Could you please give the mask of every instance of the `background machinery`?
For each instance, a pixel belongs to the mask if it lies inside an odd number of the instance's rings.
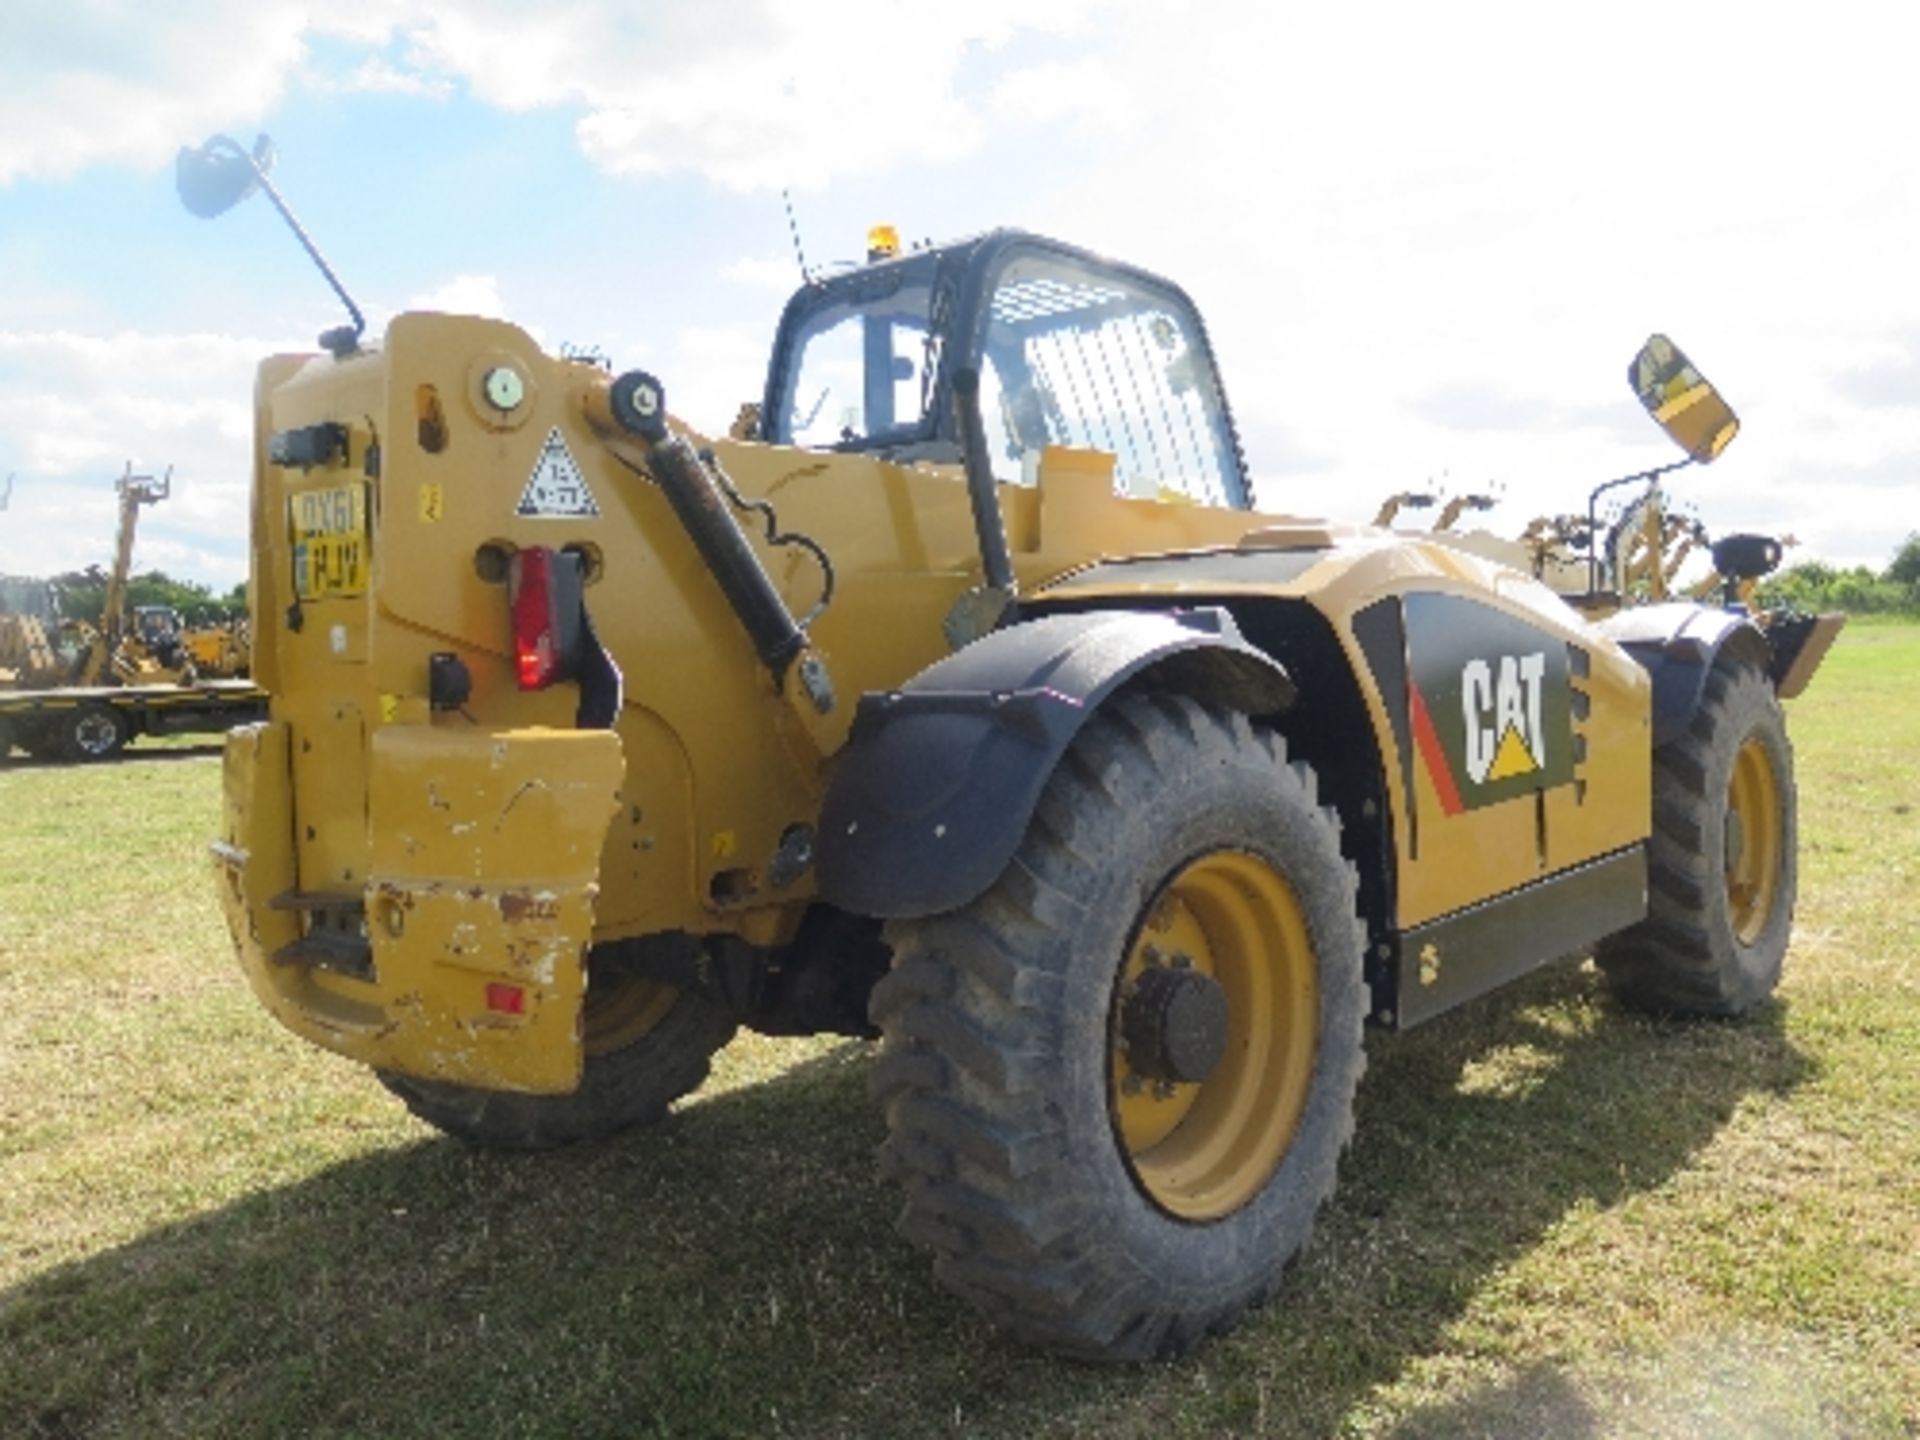
[[[115,484],[118,513],[114,559],[97,623],[61,615],[57,593],[44,582],[14,581],[0,595],[0,765],[16,745],[39,759],[84,761],[111,758],[136,736],[223,730],[261,714],[265,696],[249,683],[202,676],[176,612],[165,606],[126,607],[127,589],[140,510],[170,495],[171,471],[161,477],[134,474],[130,464]]]
[[[1258,511],[1204,326],[1186,294],[1159,277],[1035,235],[1004,231],[906,253],[879,242],[866,265],[803,285],[782,316],[759,409],[711,440],[672,418],[658,378],[545,354],[522,329],[492,319],[403,314],[372,349],[350,325],[259,369],[249,602],[268,718],[229,736],[216,872],[241,964],[263,1005],[297,1034],[365,1065],[430,1124],[485,1146],[548,1147],[659,1118],[736,1030],[881,1035],[872,1081],[909,1235],[945,1283],[1018,1335],[1102,1359],[1176,1354],[1272,1292],[1307,1237],[1351,1132],[1365,1027],[1410,1028],[1560,955],[1589,948],[1625,1002],[1671,1014],[1742,1015],[1772,992],[1788,942],[1796,884],[1793,761],[1780,704],[1817,663],[1800,633],[1699,604],[1580,608],[1521,571],[1435,538]],[[180,155],[182,198],[208,216],[265,185],[266,148],[217,139]],[[1665,370],[1691,399],[1657,418],[1685,442],[1716,396]]]

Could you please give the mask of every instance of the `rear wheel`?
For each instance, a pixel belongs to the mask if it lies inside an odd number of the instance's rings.
[[[712,1003],[655,982],[621,977],[590,986],[583,1013],[584,1072],[578,1089],[566,1095],[532,1095],[467,1087],[379,1072],[379,1079],[418,1117],[446,1133],[483,1147],[532,1150],[605,1137],[631,1126],[660,1119],[674,1100],[698,1088],[708,1074],[711,1056],[729,1041],[737,1025],[728,1013]]]
[[[78,706],[59,722],[58,734],[66,758],[77,761],[95,761],[109,759],[119,754],[129,738],[128,721],[117,709],[99,702],[87,702]]]
[[[1019,852],[994,887],[957,913],[891,927],[897,962],[872,999],[886,1043],[872,1080],[889,1125],[882,1166],[906,1185],[902,1233],[933,1252],[937,1275],[998,1323],[1039,1342],[1098,1358],[1134,1361],[1179,1353],[1267,1296],[1307,1239],[1351,1131],[1354,1093],[1362,1069],[1363,945],[1353,873],[1339,851],[1337,822],[1316,804],[1313,773],[1241,716],[1173,696],[1123,700],[1090,721],[1050,781]]]
[[[1654,825],[1649,845],[1650,912],[1646,921],[1596,946],[1595,957],[1619,997],[1637,1008],[1675,1015],[1738,1017],[1767,998],[1777,985],[1790,934],[1797,887],[1797,824],[1792,755],[1780,706],[1767,679],[1751,665],[1728,662],[1710,672],[1701,704],[1687,731],[1655,752],[1653,775]]]

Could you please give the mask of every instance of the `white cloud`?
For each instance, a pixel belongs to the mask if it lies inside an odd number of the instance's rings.
[[[1206,312],[1268,506],[1363,515],[1383,496],[1448,470],[1464,486],[1497,477],[1509,487],[1495,527],[1517,530],[1533,512],[1575,509],[1598,480],[1675,457],[1624,390],[1625,362],[1647,332],[1664,328],[1692,350],[1747,422],[1739,442],[1716,466],[1676,478],[1716,530],[1772,523],[1859,547],[1858,489],[1822,487],[1822,472],[1916,450],[1920,394],[1900,392],[1920,318],[1910,259],[1920,245],[1920,192],[1899,183],[1920,143],[1907,66],[1920,16],[1844,0],[1819,15],[1711,3],[1661,12],[1656,25],[1637,6],[1571,9],[1512,3],[1235,8],[1233,12],[1136,5],[1109,8],[1083,54],[1005,73],[995,88],[998,121],[1081,138],[1097,159],[1062,174],[1031,223],[1178,278]],[[1880,565],[1911,517],[1886,520],[1880,543],[1840,554]]]
[[[405,93],[443,99],[458,84],[485,102],[513,112],[560,106],[579,111],[578,139],[587,156],[610,173],[648,175],[693,170],[736,189],[822,186],[837,177],[950,158],[973,148],[983,135],[982,108],[957,92],[963,62],[1019,33],[1068,26],[1087,10],[1083,0],[1057,5],[1041,20],[1011,0],[954,6],[941,0],[900,0],[883,11],[849,0],[817,0],[807,5],[745,0],[727,4],[623,6],[600,0],[553,0],[538,6],[495,0],[396,0],[359,6],[347,17],[286,0],[185,0],[160,8],[123,1],[79,6],[14,2],[0,12],[0,186],[21,177],[56,178],[98,162],[161,165],[183,138],[253,124],[273,109],[297,74],[319,90]],[[352,42],[373,52],[337,76],[314,68],[308,41],[321,36]]]
[[[407,95],[425,99],[444,100],[453,93],[453,82],[444,76],[400,69],[384,58],[376,56],[367,60],[343,77],[334,78],[321,73],[310,73],[309,83],[315,88],[343,93],[366,93]]]
[[[241,5],[228,0],[183,0],[163,6],[127,3],[83,5],[14,0],[0,9],[0,186],[21,178],[59,178],[104,161],[151,167],[168,161],[183,138],[260,118],[279,100],[289,72],[301,59],[304,5],[269,0]]]
[[[726,265],[720,272],[723,278],[751,288],[785,297],[796,289],[801,279],[798,258],[789,254],[772,258],[742,257]]]
[[[13,502],[0,526],[0,572],[46,574],[110,561],[115,525],[113,481],[131,464],[137,473],[173,473],[172,496],[142,516],[134,563],[140,568],[192,563],[185,573],[229,585],[244,575],[253,368],[260,356],[297,347],[282,340],[190,334],[34,332],[0,331],[0,428],[19,457]]]
[[[600,27],[583,22],[576,33],[586,42],[547,72],[546,82],[566,87],[587,109],[576,132],[587,155],[610,173],[647,175],[692,169],[738,190],[821,187],[836,178],[952,159],[978,146],[985,130],[979,109],[956,93],[957,72],[970,47],[1003,41],[1016,27],[1013,6],[957,6],[925,0],[889,5],[880,24],[873,7],[844,0],[813,4],[688,8],[663,35],[600,33]],[[424,45],[474,78],[476,91],[512,104],[542,103],[496,30],[476,45],[473,34],[441,26]]]
[[[512,318],[500,295],[498,277],[491,275],[460,274],[430,291],[410,297],[404,308],[408,310],[426,310],[498,318]]]

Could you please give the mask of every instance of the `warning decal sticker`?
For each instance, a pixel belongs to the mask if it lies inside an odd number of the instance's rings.
[[[544,442],[516,509],[518,516],[533,518],[596,518],[600,512],[583,474],[569,451],[559,427],[555,425]]]

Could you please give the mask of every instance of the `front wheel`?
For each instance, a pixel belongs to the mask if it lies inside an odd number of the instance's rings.
[[[378,1077],[416,1116],[448,1134],[484,1148],[535,1150],[606,1137],[628,1127],[660,1119],[674,1100],[697,1089],[708,1075],[710,1059],[732,1036],[737,1025],[725,1010],[696,996],[642,979],[620,977],[590,984],[583,1017],[584,1075],[576,1091],[561,1095],[534,1095],[482,1089],[376,1071]]]
[[[1175,696],[1123,699],[1091,720],[1051,778],[1017,855],[991,889],[957,913],[891,927],[897,962],[872,999],[885,1044],[872,1081],[889,1126],[882,1165],[906,1185],[902,1232],[932,1252],[938,1277],[1007,1328],[1053,1347],[1102,1359],[1141,1360],[1179,1353],[1267,1296],[1306,1241],[1351,1132],[1365,1002],[1355,880],[1331,813],[1318,807],[1312,770],[1286,761],[1282,741],[1237,715]]]
[[[1700,706],[1687,730],[1654,753],[1653,829],[1649,845],[1649,918],[1596,946],[1595,958],[1617,995],[1636,1008],[1672,1015],[1728,1017],[1742,1015],[1770,996],[1778,981],[1789,940],[1797,887],[1797,816],[1792,753],[1780,705],[1765,675],[1751,665],[1723,661],[1710,672]]]

